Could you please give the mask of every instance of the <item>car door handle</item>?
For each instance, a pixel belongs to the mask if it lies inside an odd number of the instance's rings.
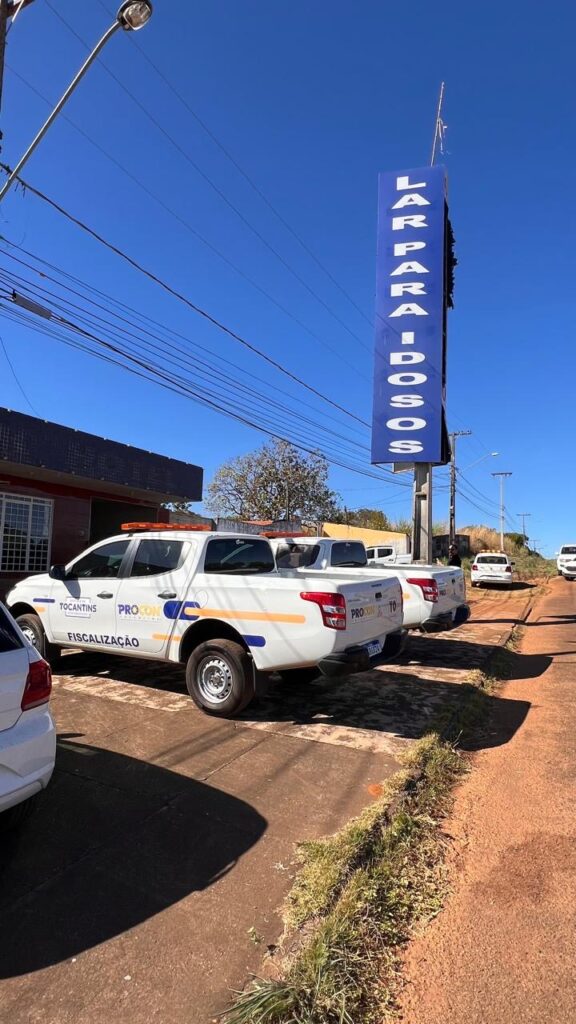
[[[108,599],[113,598],[114,594],[111,592],[104,591],[97,594],[97,598]]]
[[[164,600],[173,599],[177,598],[177,593],[168,591],[164,591],[157,594],[158,597]]]

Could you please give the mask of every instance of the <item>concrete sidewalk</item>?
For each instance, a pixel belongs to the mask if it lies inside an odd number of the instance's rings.
[[[525,722],[505,745],[496,745],[477,754],[473,771],[459,789],[453,816],[445,825],[454,842],[450,862],[453,891],[443,912],[410,947],[406,962],[406,983],[402,1003],[402,1018],[411,1024],[573,1024],[576,1014],[576,588],[565,580],[555,580],[533,611],[525,630],[520,656],[526,669],[505,686],[493,728],[505,728],[510,706],[520,700],[531,704]]]

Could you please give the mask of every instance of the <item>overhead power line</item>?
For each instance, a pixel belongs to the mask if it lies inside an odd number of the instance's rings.
[[[180,292],[90,227],[40,190],[21,178],[17,178],[24,188],[34,195],[116,255],[190,309],[237,342],[261,358],[280,372],[347,416],[366,426],[371,426],[368,422],[345,408],[290,371],[280,363],[196,304]],[[9,166],[0,161],[0,168],[10,173]]]
[[[338,315],[317,293],[310,285],[268,241],[262,234],[214,182],[184,148],[148,109],[145,105],[108,66],[105,62],[101,60],[101,65],[108,74],[170,144],[193,168],[196,172],[254,235],[292,275],[300,284],[333,318],[341,327],[363,347],[371,353],[372,348],[343,321]],[[63,23],[68,30],[82,45],[85,49],[89,49],[88,44],[76,30],[49,0],[45,0],[46,4],[57,18]]]
[[[344,424],[336,415],[279,387],[201,344],[145,315],[108,294],[99,290],[56,266],[53,261],[49,263],[19,246],[9,243],[11,250],[5,250],[5,256],[15,264],[21,274],[22,268],[36,275],[44,285],[48,282],[81,300],[85,304],[116,318],[122,324],[137,332],[169,346],[185,361],[191,358],[195,365],[203,366],[215,374],[218,382],[222,377],[233,382],[235,386],[242,386],[242,377],[250,383],[250,389],[260,403],[265,390],[277,393],[290,402],[290,410],[306,420],[298,410],[298,406],[313,412],[315,417],[313,422],[317,424],[320,418],[326,419],[344,429]],[[366,437],[366,430],[359,425],[349,423],[347,428]],[[18,258],[12,250],[25,255],[26,259]],[[16,280],[16,272],[11,271],[9,280]],[[195,350],[202,354],[196,356]]]
[[[293,437],[290,431],[279,430],[250,418],[237,410],[226,408],[219,402],[183,382],[180,375],[175,376],[149,364],[143,360],[68,319],[55,314],[54,321],[39,320],[21,308],[10,308],[5,298],[0,304],[5,313],[7,319],[30,326],[37,332],[50,336],[84,352],[121,367],[131,373],[181,396],[195,401],[274,438],[287,441],[296,447],[311,454],[322,451],[321,447],[313,442]],[[379,479],[377,473],[350,462],[346,455],[328,451],[323,453],[330,464],[364,476]],[[67,339],[57,331],[58,326],[68,330],[89,342],[102,346],[104,352],[96,351],[84,342]]]
[[[352,297],[348,291],[326,266],[260,187],[183,95],[150,57],[136,38],[131,37],[131,42],[142,58],[154,71],[172,93],[185,108],[200,127],[260,199],[318,267],[322,270],[327,277],[371,328],[375,325],[373,321]],[[107,14],[113,13],[102,0],[97,1]]]
[[[125,166],[122,162],[99,143],[67,114],[62,114],[61,118],[66,122],[145,194],[195,238],[252,287],[262,295],[294,323],[361,378],[367,380],[367,376],[353,363],[348,360],[333,346],[315,331],[309,327],[285,305],[279,301],[265,288],[257,282],[220,249],[199,232],[182,214],[174,209],[159,195],[151,189],[136,175]],[[48,107],[52,107],[52,102],[21,74],[8,63],[5,64],[8,70]]]

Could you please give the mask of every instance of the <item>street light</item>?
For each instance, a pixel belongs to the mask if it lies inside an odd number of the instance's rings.
[[[4,185],[0,191],[0,203],[5,196],[44,136],[84,76],[91,65],[109,40],[118,30],[136,31],[145,26],[152,16],[153,9],[150,0],[126,0],[120,6],[115,20],[98,42],[57,104],[14,169],[9,175]]]
[[[117,15],[117,19],[125,30],[139,30],[149,21],[152,15],[152,4],[147,0],[127,0],[121,6]]]
[[[490,457],[497,457],[501,454],[498,452],[490,452],[476,460],[471,464],[466,467],[460,472],[466,472],[470,469],[477,465],[481,462]]]

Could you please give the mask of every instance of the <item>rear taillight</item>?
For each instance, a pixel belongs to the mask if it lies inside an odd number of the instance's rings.
[[[29,669],[21,704],[22,711],[28,710],[48,702],[52,687],[52,680],[50,668],[47,662],[43,660],[37,660],[30,663]]]
[[[471,571],[474,572],[474,571],[478,571],[478,566],[475,564],[474,563],[471,567]]]
[[[434,603],[438,602],[439,596],[439,591],[437,582],[435,580],[426,578],[408,578],[407,582],[421,588],[425,600]]]
[[[346,627],[346,602],[344,596],[336,593],[314,592],[302,592],[300,595],[303,600],[317,604],[321,612],[323,623],[328,628],[339,630],[344,630]]]
[[[512,567],[509,565],[507,565],[505,569],[506,572],[512,572]]]

